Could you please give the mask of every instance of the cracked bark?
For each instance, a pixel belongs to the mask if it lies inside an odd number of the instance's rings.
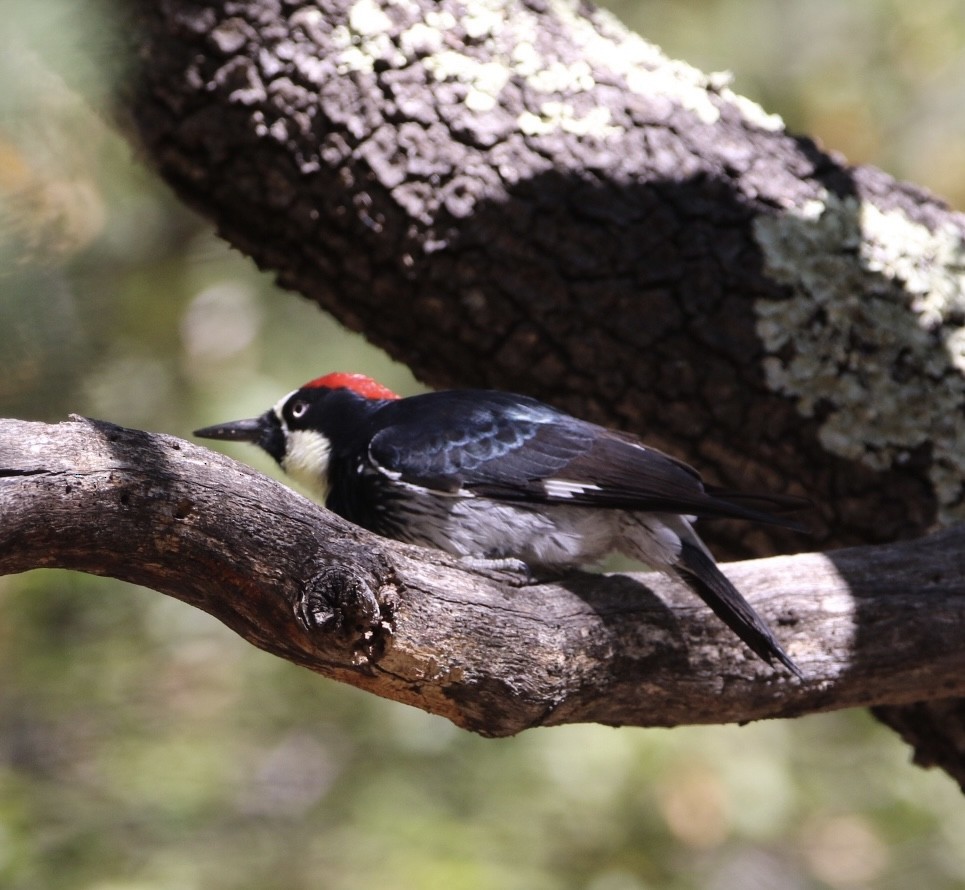
[[[914,274],[936,277],[963,241],[964,220],[930,195],[868,167],[853,168],[805,138],[793,137],[714,81],[669,61],[584,5],[508,1],[497,14],[473,2],[386,4],[326,0],[309,7],[285,0],[225,0],[218,2],[115,0],[130,16],[137,63],[124,111],[149,160],[184,199],[215,221],[223,237],[348,325],[362,331],[432,385],[474,384],[526,390],[594,420],[630,427],[653,443],[694,462],[721,484],[807,494],[817,502],[816,544],[832,546],[906,539],[962,512],[958,441],[963,376],[948,344],[958,336],[962,313],[940,307],[925,323],[921,305],[948,285],[948,304],[961,300],[959,280],[921,288],[868,237],[868,211],[895,215],[951,250],[906,238]],[[938,763],[963,780],[965,753],[946,702],[940,708],[888,709],[876,712],[915,741],[919,761]],[[780,533],[722,527],[712,539],[720,552],[749,556],[798,544]],[[924,405],[933,408],[902,433],[901,416]],[[779,248],[796,240],[808,245],[809,260]],[[762,335],[762,305],[774,313],[770,341]],[[882,397],[881,379],[902,384]]]
[[[919,534],[937,514],[921,448],[882,472],[828,451],[817,436],[826,404],[806,418],[791,399],[767,386],[755,304],[788,299],[788,288],[766,269],[756,224],[830,195],[899,210],[928,227],[965,224],[938,201],[871,168],[850,168],[804,139],[757,125],[739,103],[710,81],[694,82],[598,18],[567,16],[558,5],[506,4],[506,27],[474,40],[465,14],[474,4],[440,3],[425,22],[417,4],[388,7],[366,24],[351,3],[325,2],[317,9],[277,2],[142,4],[127,0],[138,13],[142,65],[127,111],[152,163],[183,197],[215,221],[223,237],[352,328],[362,331],[433,386],[473,384],[526,390],[588,418],[633,429],[655,444],[716,472],[718,483],[809,494],[821,506],[816,541],[833,545],[887,541]],[[552,92],[508,66],[525,47],[566,73]],[[732,555],[757,555],[765,545],[794,546],[793,538],[756,530],[748,541],[731,532],[722,542]],[[506,78],[495,97],[482,92],[480,66],[503,64]],[[447,76],[441,58],[449,50],[463,54]],[[549,100],[567,109],[558,120],[545,120]],[[594,127],[592,114],[602,108],[608,123]],[[837,250],[855,252],[844,231]],[[861,287],[884,287],[880,276]]]
[[[58,425],[0,420],[0,574],[55,566],[108,575],[152,587],[212,614],[254,645],[328,677],[416,706],[488,736],[506,736],[534,726],[594,721],[614,725],[664,726],[793,716],[836,708],[917,701],[926,696],[965,693],[965,653],[958,642],[965,617],[965,531],[952,531],[910,543],[730,564],[725,570],[765,615],[808,676],[805,683],[763,664],[682,585],[657,574],[598,576],[577,573],[547,582],[469,573],[445,555],[372,536],[240,463],[182,440],[79,419]]]

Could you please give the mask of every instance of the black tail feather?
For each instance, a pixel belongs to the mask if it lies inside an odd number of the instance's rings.
[[[772,665],[777,660],[800,679],[804,679],[803,673],[783,649],[768,626],[741,594],[720,571],[712,559],[697,546],[683,541],[679,560],[674,568],[683,581],[695,591],[721,620],[728,625],[747,646],[764,661]]]
[[[813,507],[813,502],[806,498],[788,495],[762,494],[718,489],[707,486],[706,491],[717,503],[719,509],[702,512],[701,516],[706,518],[723,517],[740,518],[785,528],[804,533],[810,533],[810,528],[804,523],[796,519],[788,518],[782,514],[806,510]]]

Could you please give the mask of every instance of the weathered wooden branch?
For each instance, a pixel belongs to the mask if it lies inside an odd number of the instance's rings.
[[[766,559],[727,566],[727,573],[768,619],[808,677],[804,683],[762,664],[687,590],[660,575],[575,575],[540,583],[468,573],[444,555],[373,537],[243,464],[179,439],[79,419],[57,425],[0,420],[0,574],[53,566],[112,576],[148,586],[209,612],[261,649],[330,677],[447,717],[460,726],[497,737],[535,726],[581,722],[647,726],[743,721],[864,705],[888,705],[965,693],[965,651],[959,642],[965,614],[965,530],[956,529],[904,544]]]

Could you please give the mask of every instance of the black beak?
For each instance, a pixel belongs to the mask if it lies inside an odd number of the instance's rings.
[[[195,436],[209,439],[258,443],[266,426],[264,417],[233,421],[207,427],[194,431]]]
[[[279,419],[272,409],[257,418],[234,421],[203,428],[195,431],[194,435],[202,438],[251,443],[259,446],[280,463],[284,455],[286,446],[285,439]]]

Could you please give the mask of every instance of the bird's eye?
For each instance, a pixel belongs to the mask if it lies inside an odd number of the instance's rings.
[[[302,400],[298,400],[291,405],[291,414],[293,418],[298,419],[304,417],[308,410],[308,403]]]

